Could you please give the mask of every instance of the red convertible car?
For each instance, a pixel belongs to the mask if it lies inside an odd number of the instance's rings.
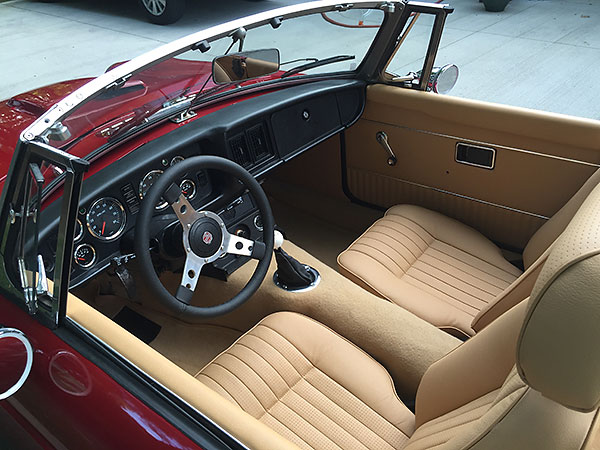
[[[272,10],[201,31],[126,62],[116,63],[95,79],[71,80],[15,96],[0,105],[0,447],[14,449],[163,449],[229,448],[276,449],[596,449],[600,389],[600,122],[591,120],[445,96],[458,77],[457,67],[435,59],[449,5],[409,1],[321,1]]]

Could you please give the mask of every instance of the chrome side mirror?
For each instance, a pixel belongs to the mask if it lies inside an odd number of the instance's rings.
[[[430,80],[431,89],[436,93],[443,94],[447,94],[455,85],[457,81],[459,73],[459,70],[457,66],[453,64],[448,64],[442,67],[437,67],[432,70],[432,74]]]
[[[453,64],[448,64],[442,67],[435,67],[432,69],[430,77],[425,90],[441,94],[447,94],[455,85],[457,81],[459,73],[459,70],[457,66]],[[403,83],[405,87],[419,87],[422,71],[410,72],[404,76],[393,76],[391,80],[393,82],[399,82]]]
[[[27,337],[19,330],[10,328],[0,328],[0,400],[3,400],[11,396],[21,388],[29,376],[33,362],[33,349],[31,344]]]

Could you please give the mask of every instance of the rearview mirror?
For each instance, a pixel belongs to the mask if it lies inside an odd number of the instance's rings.
[[[212,69],[212,74],[214,82],[218,84],[224,84],[239,81],[243,81],[267,75],[275,72],[279,70],[280,60],[280,54],[278,49],[264,49],[230,54],[218,57],[213,60]]]

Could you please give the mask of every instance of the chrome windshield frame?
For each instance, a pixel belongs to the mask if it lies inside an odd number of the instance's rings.
[[[51,128],[60,122],[74,110],[82,106],[94,98],[112,85],[126,79],[150,66],[166,60],[192,48],[195,44],[205,41],[212,41],[228,36],[240,27],[250,29],[269,24],[272,18],[287,19],[317,13],[344,10],[354,8],[369,8],[389,10],[404,4],[404,0],[375,1],[371,0],[356,0],[351,3],[341,3],[335,0],[319,0],[275,9],[255,14],[202,30],[161,46],[137,57],[101,75],[87,83],[54,105],[21,133],[21,141],[31,141],[45,136]]]

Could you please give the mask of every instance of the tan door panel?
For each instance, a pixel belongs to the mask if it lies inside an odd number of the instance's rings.
[[[346,132],[346,156],[348,189],[358,199],[386,207],[401,203],[413,203],[439,211],[475,227],[492,239],[520,249],[545,219],[556,212],[597,168],[600,161],[600,122],[462,99],[382,85],[368,87],[366,108],[361,120]],[[495,167],[491,170],[455,162],[456,146],[459,142],[492,148],[496,150]],[[398,160],[395,166],[387,165],[387,154],[375,139],[378,131],[385,131]]]

